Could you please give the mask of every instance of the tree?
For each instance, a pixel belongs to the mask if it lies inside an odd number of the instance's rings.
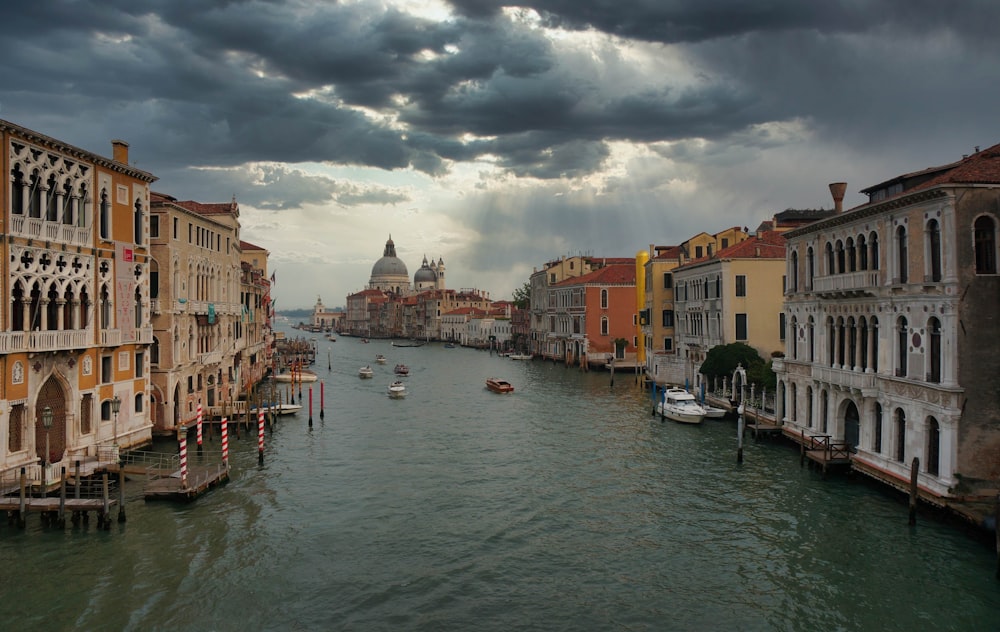
[[[776,383],[776,377],[771,369],[771,364],[760,357],[755,349],[744,343],[731,343],[731,344],[715,346],[709,351],[700,369],[700,373],[704,374],[711,384],[716,378],[731,377],[737,366],[742,365],[746,372],[748,382],[757,384],[768,389],[773,389]]]
[[[527,309],[530,305],[531,288],[529,282],[525,282],[522,287],[516,288],[513,292],[513,302],[515,306],[520,309]]]

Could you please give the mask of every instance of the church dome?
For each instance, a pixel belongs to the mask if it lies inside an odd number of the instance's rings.
[[[391,277],[408,277],[408,272],[405,263],[396,256],[394,243],[391,238],[386,243],[385,249],[382,257],[373,266],[371,275],[372,279]]]
[[[414,280],[415,284],[434,284],[437,280],[437,273],[432,269],[428,263],[426,256],[425,255],[421,268],[415,273]]]

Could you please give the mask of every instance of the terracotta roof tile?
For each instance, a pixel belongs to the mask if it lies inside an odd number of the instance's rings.
[[[577,285],[596,284],[635,284],[635,264],[633,259],[630,264],[615,264],[600,268],[587,274],[581,276],[568,279],[554,285],[553,287],[561,287]]]

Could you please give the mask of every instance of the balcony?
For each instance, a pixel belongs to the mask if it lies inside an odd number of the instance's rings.
[[[854,371],[825,366],[813,365],[812,370],[812,376],[815,380],[865,393],[875,392],[878,376],[874,373],[867,373],[860,371]]]
[[[92,232],[91,228],[80,227],[56,222],[48,221],[41,218],[32,218],[21,215],[12,215],[11,220],[11,235],[32,239],[39,239],[47,241],[79,246],[91,246]]]
[[[856,272],[817,277],[813,279],[813,289],[816,293],[833,297],[844,297],[864,295],[873,295],[880,282],[880,275],[879,270],[865,270]]]
[[[142,327],[137,330],[138,337],[137,342],[141,344],[153,344],[153,327],[150,325]]]
[[[161,314],[161,304],[159,299],[150,299],[150,305],[151,313],[156,314]]]
[[[114,346],[119,346],[122,342],[122,334],[120,329],[104,329],[100,331],[100,345],[105,347]]]
[[[219,365],[222,361],[222,351],[214,351],[212,352],[200,354],[200,360],[203,365]]]

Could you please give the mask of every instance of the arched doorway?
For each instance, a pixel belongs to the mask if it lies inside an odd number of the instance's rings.
[[[860,437],[860,417],[858,409],[853,401],[848,401],[844,413],[845,435],[845,440],[852,452],[856,452]]]
[[[173,427],[179,427],[180,423],[181,407],[181,399],[180,382],[175,387],[173,398]]]
[[[35,408],[35,437],[36,455],[45,462],[51,463],[60,461],[66,449],[66,436],[67,432],[65,398],[63,387],[54,376],[50,376],[39,392]],[[42,414],[46,407],[51,409],[53,416],[52,428],[47,431],[42,422]],[[45,456],[46,437],[48,435],[49,455]]]

